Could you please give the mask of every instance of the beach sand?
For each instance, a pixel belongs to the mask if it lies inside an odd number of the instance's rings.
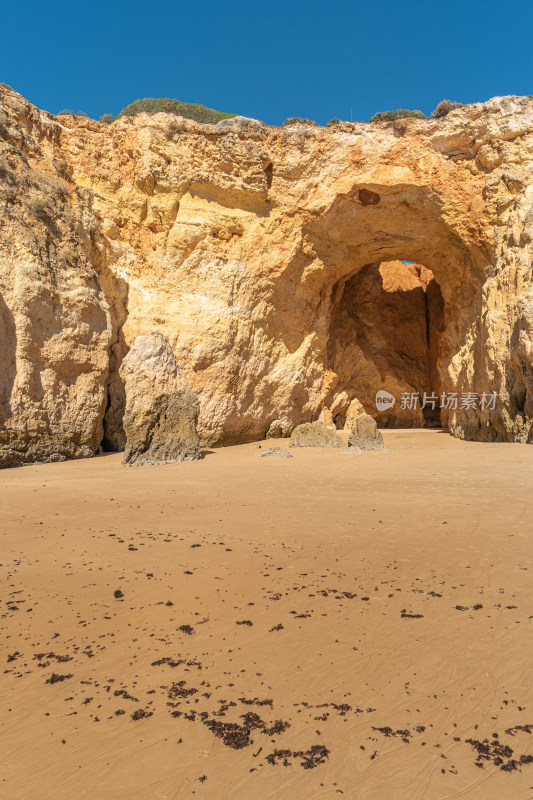
[[[107,454],[88,460],[3,470],[0,474],[1,536],[1,665],[0,797],[9,800],[160,800],[195,797],[216,800],[303,800],[341,797],[360,800],[526,800],[533,798],[532,541],[533,448],[527,445],[466,443],[439,431],[383,431],[389,454],[349,455],[334,449],[290,449],[293,458],[257,458],[261,450],[251,444],[207,452],[203,461],[158,467],[123,468],[120,454]],[[289,448],[286,439],[261,444]]]

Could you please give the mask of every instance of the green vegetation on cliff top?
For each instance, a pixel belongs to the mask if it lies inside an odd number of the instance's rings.
[[[221,120],[231,118],[237,116],[236,114],[230,114],[214,110],[200,104],[192,103],[185,103],[174,99],[166,98],[144,98],[135,101],[122,109],[115,119],[126,116],[133,116],[144,112],[150,114],[162,112],[174,114],[203,123],[216,123]]]
[[[412,118],[427,119],[426,115],[422,112],[418,110],[400,109],[395,109],[395,110],[377,113],[371,118],[370,122],[385,121],[391,121],[404,118]]]
[[[122,117],[131,117],[141,113],[155,114],[161,112],[173,114],[202,123],[215,124],[221,120],[233,118],[238,115],[214,110],[198,103],[186,103],[172,98],[146,98],[137,100],[123,108],[116,117],[106,113],[99,118],[101,122],[110,123]],[[390,121],[405,118],[429,119],[421,110],[399,109],[376,113],[369,122]],[[449,112],[462,107],[462,103],[443,100],[438,105],[431,115],[431,118],[438,118],[446,116]],[[287,126],[297,124],[309,126],[317,126],[317,123],[310,119],[295,117],[289,117],[282,125]],[[334,118],[328,122],[328,126],[340,125],[342,120]],[[63,111],[58,114],[75,114],[71,111]],[[77,112],[77,116],[88,116],[82,112]]]

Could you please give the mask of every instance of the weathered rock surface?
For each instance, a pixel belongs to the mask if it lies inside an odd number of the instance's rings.
[[[335,430],[325,425],[322,422],[318,421],[313,423],[304,423],[296,427],[292,433],[290,439],[290,447],[341,447],[344,443],[341,437],[337,434]]]
[[[155,332],[137,337],[130,351],[123,360],[119,371],[125,389],[125,410],[123,421],[126,442],[123,464],[133,466],[160,464],[196,460],[201,457],[199,441],[196,430],[199,408],[198,400],[178,366],[168,340],[160,334]]]
[[[350,403],[346,411],[344,429],[346,431],[353,431],[354,423],[358,416],[365,413],[364,407],[358,398],[354,398]]]
[[[425,391],[428,396],[433,391],[439,396],[440,383],[437,366],[439,337],[442,331],[443,303],[431,272],[421,265],[412,265],[394,261],[365,267],[348,281],[344,289],[343,300],[338,304],[332,319],[332,331],[329,361],[341,385],[357,386],[357,396],[346,411],[346,428],[350,428],[349,421],[366,409],[377,415],[379,425],[385,427],[407,427],[423,425],[431,421],[429,404],[425,413],[421,408]],[[385,389],[397,399],[395,407],[382,411],[375,406],[375,396],[378,389]],[[400,400],[403,393],[418,393],[420,400],[415,408],[401,408]],[[340,425],[344,415],[336,412],[335,417]],[[432,418],[437,421],[438,409]]]
[[[373,393],[382,388],[398,398],[389,424],[423,424],[421,409],[399,409],[399,392],[417,391],[429,380],[429,390],[458,393],[459,405],[442,416],[456,437],[494,441],[533,441],[533,99],[508,96],[461,108],[438,120],[410,119],[369,124],[346,123],[330,128],[291,126],[276,129],[242,117],[207,126],[165,114],[121,119],[108,126],[82,117],[58,117],[38,110],[8,87],[0,87],[0,191],[3,214],[0,235],[0,464],[90,455],[102,444],[118,451],[124,446],[124,393],[119,366],[136,338],[157,328],[168,340],[200,403],[198,430],[204,444],[224,444],[262,439],[270,428],[287,433],[304,420],[317,419],[324,409],[341,428],[355,400],[374,417]],[[423,332],[421,282],[398,297],[383,284],[382,263],[408,261],[431,270],[443,298],[439,323],[426,325],[426,351],[419,349]],[[461,404],[461,394],[497,393],[495,408]],[[401,330],[407,330],[411,350],[398,352]],[[407,325],[407,307],[416,311],[416,324]],[[363,303],[367,289],[373,306]]]
[[[385,450],[382,433],[377,429],[377,423],[372,417],[366,414],[362,414],[354,421],[352,430],[348,442],[349,448],[355,448],[359,450]]]
[[[274,446],[261,451],[257,456],[262,458],[267,457],[271,457],[292,458],[293,456],[285,449],[278,446]]]
[[[280,420],[276,419],[271,422],[269,427],[266,433],[266,438],[285,438],[289,437],[294,426],[287,420]]]
[[[60,162],[55,126],[41,120],[39,111],[14,94],[14,102],[0,108],[0,468],[37,461],[58,461],[95,455],[102,438],[102,426],[107,396],[106,385],[113,325],[109,307],[96,274],[99,269],[105,270],[103,235],[99,233],[92,207],[92,193],[80,187],[68,186],[63,176],[67,168],[65,162]]]

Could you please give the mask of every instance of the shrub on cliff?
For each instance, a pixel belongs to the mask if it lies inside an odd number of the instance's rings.
[[[338,118],[332,118],[327,124],[327,126],[333,126],[341,124],[341,120]]]
[[[230,114],[211,109],[200,104],[192,103],[185,103],[174,99],[166,98],[145,98],[136,100],[131,104],[123,108],[115,119],[126,116],[134,116],[141,113],[155,114],[161,112],[173,114],[197,121],[201,123],[209,123],[214,124],[224,119],[228,119],[237,116],[236,114]]]
[[[428,117],[419,110],[400,109],[395,109],[395,110],[376,113],[371,119],[370,122],[383,121],[391,121],[403,118],[414,118],[425,119]]]
[[[61,115],[76,116],[80,117],[89,118],[89,116],[86,112],[82,111],[78,111],[76,112],[72,110],[65,109],[60,111],[59,111],[57,115],[59,116]]]
[[[457,102],[453,102],[448,100],[444,100],[439,103],[434,111],[433,111],[431,116],[434,118],[440,118],[445,116],[451,111],[463,107],[463,103]]]
[[[308,126],[317,126],[316,122],[310,119],[297,117],[289,117],[284,121],[283,126],[287,126],[296,124]]]

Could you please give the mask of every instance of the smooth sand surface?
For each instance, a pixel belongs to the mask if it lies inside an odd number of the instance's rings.
[[[304,800],[342,797],[360,800],[527,800],[533,797],[533,681],[532,527],[533,447],[524,445],[464,443],[438,431],[384,431],[390,454],[345,455],[338,450],[290,449],[294,458],[257,458],[257,446],[245,445],[211,452],[202,461],[158,467],[122,468],[120,454],[104,455],[91,460],[20,468],[0,472],[1,536],[1,664],[0,797],[9,800],[127,800],[152,800],[195,797],[216,800]],[[287,440],[269,443],[287,448]]]

